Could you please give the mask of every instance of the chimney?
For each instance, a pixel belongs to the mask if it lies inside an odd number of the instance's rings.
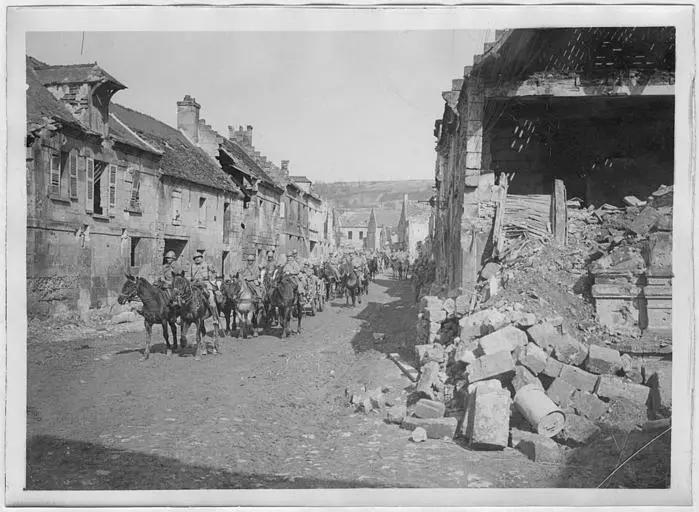
[[[253,126],[251,125],[247,125],[245,135],[245,142],[248,146],[252,147],[252,138]]]
[[[195,143],[198,143],[198,131],[199,123],[200,105],[190,95],[185,95],[183,100],[177,102],[177,125],[178,129],[185,133],[190,140]]]
[[[282,160],[281,163],[281,171],[284,176],[287,177],[289,176],[289,160]]]

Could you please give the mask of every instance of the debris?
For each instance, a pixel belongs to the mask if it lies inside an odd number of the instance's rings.
[[[592,374],[574,366],[568,365],[564,365],[557,380],[559,379],[567,383],[576,389],[590,392],[594,391],[598,379],[597,375]]]
[[[420,377],[417,383],[416,391],[419,396],[425,397],[431,399],[435,398],[435,392],[438,383],[440,368],[439,363],[431,361],[421,367]]]
[[[413,382],[417,382],[419,374],[417,370],[410,365],[402,361],[398,353],[391,353],[388,357],[392,360],[407,377]]]
[[[567,410],[571,405],[571,399],[576,390],[576,388],[571,385],[559,377],[558,376],[551,384],[546,391],[547,396],[563,410]]]
[[[617,350],[594,344],[589,346],[588,358],[586,362],[586,367],[588,371],[598,374],[614,374],[623,368],[620,354]]]
[[[413,430],[418,427],[422,427],[426,432],[428,438],[432,439],[453,438],[456,430],[457,423],[457,419],[453,417],[431,418],[422,419],[424,418],[406,417],[400,427],[409,430]]]
[[[420,399],[416,404],[413,414],[419,418],[439,418],[444,416],[445,410],[445,405],[442,403],[437,401],[426,399]]]
[[[514,361],[508,351],[502,351],[496,353],[479,357],[471,364],[467,368],[466,373],[469,383],[513,373],[514,371]]]
[[[565,426],[557,436],[558,439],[567,444],[574,446],[578,446],[586,443],[601,430],[591,421],[579,415],[569,414],[566,418]]]
[[[407,411],[405,405],[394,405],[396,406],[389,407],[386,412],[386,416],[389,423],[400,424],[404,419],[407,415]]]
[[[469,422],[471,426],[470,442],[473,447],[482,448],[496,448],[501,449],[507,447],[509,434],[510,404],[510,394],[505,390],[486,390],[486,388],[481,388],[476,390],[472,399],[473,403],[469,405],[469,411],[472,418]]]
[[[642,201],[636,197],[634,196],[625,196],[623,199],[624,203],[628,205],[629,206],[633,206],[637,207],[644,206],[646,205],[646,201]]]
[[[410,439],[414,442],[423,442],[427,440],[427,433],[425,429],[421,427],[417,427],[412,431]]]
[[[627,381],[620,377],[608,375],[600,375],[595,391],[599,397],[610,399],[623,398],[631,401],[642,406],[646,404],[650,393],[650,388],[646,386]]]
[[[543,389],[543,387],[540,381],[529,369],[524,366],[520,365],[515,365],[515,375],[512,380],[512,386],[515,391],[516,392],[523,387],[527,385],[532,384],[537,385]]]
[[[531,434],[520,439],[514,447],[525,455],[531,460],[535,462],[560,463],[563,459],[564,454],[560,446],[550,438],[539,434]]]
[[[502,328],[479,339],[479,345],[483,353],[487,355],[502,351],[510,352],[519,347],[525,346],[527,342],[527,335],[521,330],[511,325]]]
[[[561,371],[563,367],[563,363],[560,362],[553,357],[548,356],[546,361],[546,365],[542,373],[549,377],[555,378],[559,376]]]
[[[576,413],[589,419],[595,421],[599,419],[608,411],[608,405],[593,394],[579,390],[578,389],[573,395],[571,401],[572,406]]]
[[[518,356],[518,361],[536,375],[544,371],[546,367],[548,358],[547,354],[537,345],[533,343],[528,343],[520,352]]]
[[[548,437],[552,437],[558,433],[563,427],[566,421],[566,416],[546,394],[541,387],[534,385],[528,385],[518,390],[514,398],[515,407],[520,411],[537,433]]]

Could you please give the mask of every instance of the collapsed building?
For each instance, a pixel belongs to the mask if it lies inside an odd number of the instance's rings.
[[[640,209],[650,206],[643,200],[662,187],[673,184],[674,160],[674,101],[675,35],[673,27],[521,29],[496,32],[496,41],[484,44],[484,54],[474,56],[474,64],[465,68],[463,78],[453,80],[451,90],[442,93],[445,103],[443,116],[435,125],[437,159],[435,173],[436,196],[432,200],[434,221],[431,236],[438,282],[448,288],[474,289],[484,263],[500,257],[508,240],[529,238],[566,245],[569,235],[569,209],[573,206],[583,209],[604,207],[611,211],[627,204]],[[671,287],[671,216],[662,234],[651,233],[643,254],[643,268],[629,279],[617,279],[629,269],[606,270],[597,279],[597,301],[614,311],[597,311],[610,322],[627,320],[616,310],[635,308],[632,319],[635,328],[669,330]],[[645,237],[655,221],[668,212],[639,212],[649,219],[648,226],[634,233]],[[648,313],[648,300],[657,308]]]

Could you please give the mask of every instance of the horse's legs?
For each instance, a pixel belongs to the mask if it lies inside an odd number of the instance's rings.
[[[213,332],[213,352],[216,356],[217,355],[221,353],[221,349],[218,340],[219,340],[220,332],[221,332],[220,328],[218,324],[215,324]],[[202,321],[202,326],[203,324],[203,319]]]
[[[143,357],[141,359],[145,361],[149,358],[151,341],[152,328],[152,324],[145,320],[144,319],[144,323],[146,332],[146,339]]]
[[[196,337],[197,345],[195,356],[195,360],[200,360],[202,352],[206,352],[206,348],[203,346],[204,340],[202,335],[203,325],[203,321],[201,318],[197,318],[195,322]]]
[[[168,326],[168,322],[167,319],[162,319],[161,322],[162,330],[167,349],[167,354],[169,357],[172,353],[172,349],[169,340]]]
[[[191,324],[191,322],[189,321],[185,321],[185,320],[181,318],[180,346],[184,349],[187,345],[186,334]]]
[[[178,350],[177,332],[176,319],[172,318],[167,321],[169,325],[170,329],[172,333],[173,342],[173,346],[174,352]]]

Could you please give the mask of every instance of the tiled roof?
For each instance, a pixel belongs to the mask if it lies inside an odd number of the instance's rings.
[[[67,124],[71,124],[75,126],[79,126],[79,122],[62,103],[57,100],[42,84],[33,68],[33,60],[29,57],[27,60],[26,72],[27,90],[26,94],[27,108],[27,124],[35,123],[42,124],[45,118],[49,118]]]
[[[302,183],[312,183],[312,181],[305,176],[289,176],[289,179],[295,182]]]
[[[211,187],[230,191],[239,192],[238,188],[232,181],[205,152],[193,144],[180,132],[174,128],[149,116],[112,102],[110,109],[113,116],[126,125],[129,129],[155,149],[162,152],[161,167],[163,174],[176,178]]]
[[[89,83],[110,82],[114,84],[117,89],[124,89],[127,87],[96,64],[98,63],[64,65],[48,65],[33,58],[33,64],[41,83],[45,85],[54,84],[83,83]]]
[[[269,185],[280,188],[284,187],[258,165],[252,157],[238,144],[234,141],[224,138],[221,144],[222,148],[230,157],[241,171],[250,175]]]

